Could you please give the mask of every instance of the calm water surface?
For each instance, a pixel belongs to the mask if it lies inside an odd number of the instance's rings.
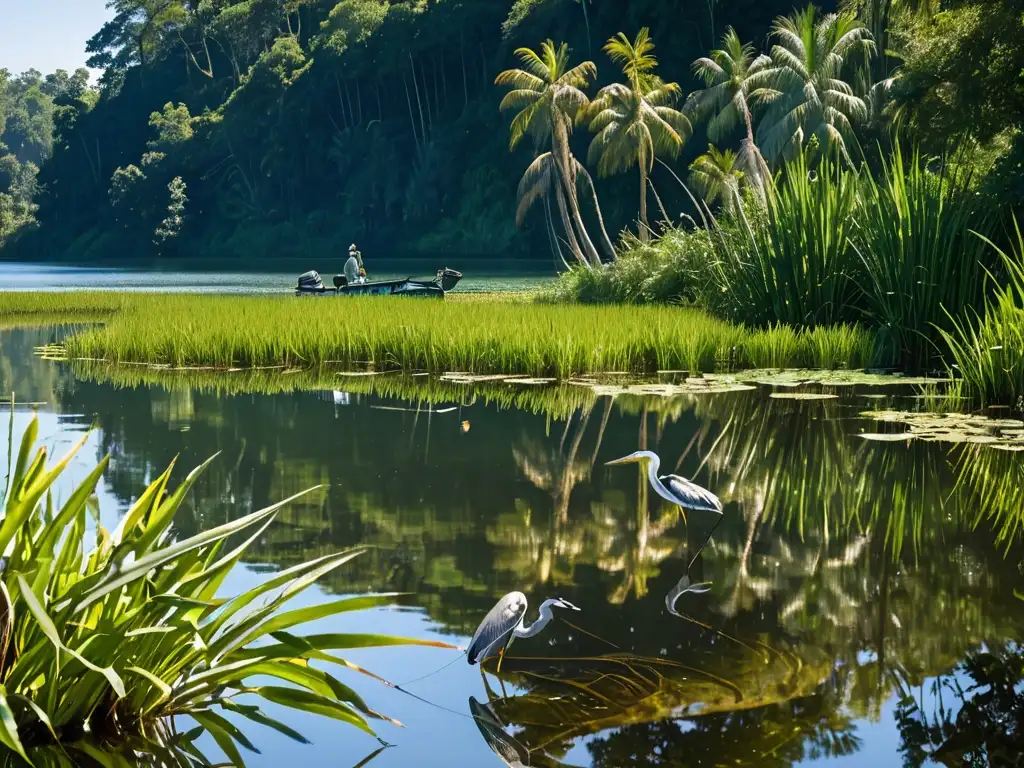
[[[766,392],[660,398],[538,395],[519,411],[465,392],[433,407],[351,392],[228,395],[180,385],[127,387],[77,377],[67,367],[32,358],[32,348],[55,337],[51,329],[0,331],[0,390],[40,405],[43,440],[60,449],[94,426],[88,448],[72,470],[78,481],[104,452],[113,456],[100,496],[104,515],[111,524],[153,476],[179,455],[178,476],[219,450],[221,456],[196,487],[177,526],[187,536],[317,484],[329,486],[286,509],[225,590],[248,588],[270,570],[361,543],[374,549],[303,598],[308,603],[366,590],[408,592],[398,607],[319,622],[315,631],[380,632],[465,643],[495,600],[512,589],[526,592],[534,609],[547,597],[564,596],[583,611],[556,619],[540,637],[517,642],[498,680],[445,650],[400,648],[352,653],[348,658],[402,684],[456,662],[409,687],[433,706],[354,675],[345,676],[375,708],[404,722],[404,730],[380,723],[379,735],[391,744],[370,766],[502,766],[487,739],[516,744],[523,766],[820,766],[1017,765],[1024,712],[1021,639],[1024,619],[1022,548],[1002,540],[1022,511],[1020,458],[981,446],[868,442],[855,435],[872,425],[858,416],[863,409],[915,402],[863,389],[841,389],[838,401],[769,400]],[[679,593],[686,564],[714,520],[664,508],[633,467],[606,468],[603,463],[640,448],[658,450],[671,471],[694,477],[724,498],[726,517],[691,577],[713,583],[707,594]],[[303,747],[256,728],[246,730],[262,751],[249,765],[355,766],[379,746],[363,733],[319,719],[286,712],[280,716],[315,742]],[[470,713],[490,701],[489,725],[480,728]],[[17,408],[19,426],[31,412]]]
[[[293,265],[256,271],[172,270],[73,267],[48,264],[33,264],[0,262],[0,290],[37,291],[62,290],[120,290],[162,292],[219,293],[287,293],[295,286],[298,275],[305,270]],[[532,289],[551,281],[553,277],[522,275],[515,276],[484,274],[480,269],[467,269],[464,278],[456,289],[460,292],[515,291]],[[380,271],[374,270],[372,262],[367,261],[373,280],[401,279],[408,277],[432,277],[436,270],[401,272],[385,267]],[[311,265],[321,271],[326,283],[330,285],[330,276],[341,271],[343,260],[333,264]]]

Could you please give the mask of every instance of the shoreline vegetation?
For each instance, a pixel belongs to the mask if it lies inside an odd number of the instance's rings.
[[[12,420],[8,451],[12,460],[0,536],[5,563],[0,579],[0,674],[5,682],[0,693],[0,743],[7,754],[3,763],[33,766],[121,765],[142,750],[179,765],[211,764],[193,743],[204,730],[234,765],[245,766],[238,748],[255,749],[231,718],[245,718],[307,744],[307,739],[284,723],[264,713],[260,705],[278,705],[286,710],[310,711],[376,736],[368,721],[398,722],[369,708],[360,695],[329,672],[308,665],[312,657],[384,681],[333,653],[352,649],[412,645],[455,649],[443,642],[365,634],[295,634],[317,619],[394,604],[396,595],[357,595],[310,607],[295,607],[291,600],[366,551],[344,550],[274,573],[258,585],[227,598],[218,596],[220,586],[274,521],[280,508],[317,488],[185,539],[171,534],[176,514],[211,459],[190,473],[174,491],[168,486],[173,464],[145,489],[112,532],[101,527],[91,499],[110,462],[104,457],[58,509],[53,502],[54,488],[88,436],[56,463],[49,463],[46,447],[36,448],[39,424],[34,418],[25,430],[16,457]],[[192,718],[202,728],[178,733],[174,718]],[[233,691],[248,694],[240,702]]]
[[[104,323],[75,329],[63,343],[63,356],[70,358],[184,367],[205,366],[226,369],[247,369],[274,366],[305,370],[331,364],[337,368],[544,376],[563,380],[575,376],[623,371],[640,374],[682,369],[695,374],[746,368],[865,368],[877,364],[873,334],[850,324],[797,331],[785,326],[754,330],[711,317],[701,310],[681,307],[557,306],[486,301],[429,303],[370,297],[364,299],[233,297],[172,294],[103,295],[98,293],[0,294],[0,321],[32,323],[36,317],[51,322],[65,310],[67,322],[107,317]]]

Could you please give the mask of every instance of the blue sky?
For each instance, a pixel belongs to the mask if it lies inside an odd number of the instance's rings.
[[[32,67],[47,74],[59,68],[71,71],[86,64],[85,43],[112,15],[105,7],[107,0],[0,0],[3,18],[0,24],[0,66],[16,74]]]

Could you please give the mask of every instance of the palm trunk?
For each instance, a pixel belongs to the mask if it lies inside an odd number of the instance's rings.
[[[565,198],[565,194],[560,185],[557,188],[557,202],[569,248],[573,255],[581,265],[587,266],[588,262],[581,250],[573,230],[573,225],[569,213]]]
[[[595,186],[588,172],[585,176],[599,224],[599,232],[602,246],[611,260],[615,260],[617,255],[614,247],[606,229],[601,208],[596,193]]]
[[[565,166],[574,162],[571,154],[562,142],[567,143],[567,136],[556,133],[553,137],[552,152],[556,163],[560,183],[568,203],[571,218],[590,264],[594,266],[601,266],[600,257],[585,227],[579,207],[575,183],[575,174],[570,178],[569,172],[573,169]]]
[[[650,230],[647,213],[647,178],[648,174],[644,160],[642,158],[639,164],[641,181],[640,192],[640,230],[639,234],[641,242],[646,243],[649,241]]]

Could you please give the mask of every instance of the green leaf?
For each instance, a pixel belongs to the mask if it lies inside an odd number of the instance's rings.
[[[111,667],[102,668],[90,662],[77,652],[69,648],[62,642],[57,629],[22,575],[18,574],[17,579],[22,595],[31,614],[48,640],[60,651],[66,652],[89,669],[104,676],[120,699],[126,695],[123,681]]]
[[[6,696],[6,689],[0,684],[0,743],[16,753],[31,766],[33,765],[26,754],[20,739],[17,725],[14,714],[9,705]]]
[[[245,763],[231,736],[217,721],[209,716],[213,713],[206,712],[191,712],[190,716],[203,726],[228,758],[233,766],[237,768],[245,768]]]
[[[228,699],[224,699],[219,702],[223,708],[240,715],[254,722],[271,728],[291,739],[303,745],[312,743],[301,734],[284,724],[270,717],[264,713],[256,706],[242,705]]]
[[[153,552],[139,559],[112,577],[103,581],[80,596],[74,603],[74,613],[80,613],[96,602],[112,592],[144,576],[149,572],[203,546],[225,539],[246,529],[259,524],[276,515],[280,508],[320,487],[318,486],[295,495],[276,504],[227,524],[218,527]],[[63,611],[74,598],[65,598],[56,608]]]
[[[263,686],[256,689],[252,692],[270,702],[302,711],[320,715],[353,725],[371,735],[376,735],[363,718],[351,708],[320,695],[298,689],[273,686]]]

